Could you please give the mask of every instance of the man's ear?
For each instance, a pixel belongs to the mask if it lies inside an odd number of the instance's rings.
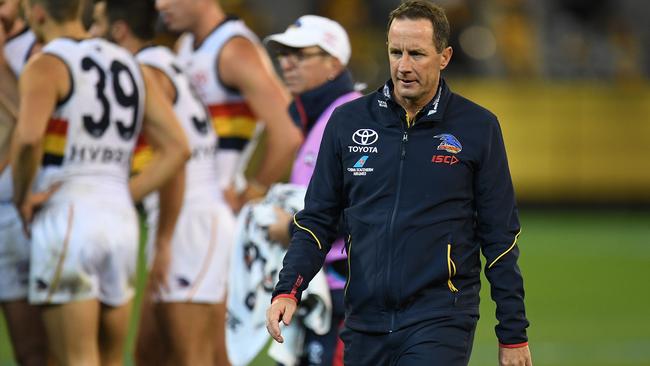
[[[44,24],[48,16],[47,12],[40,2],[35,4],[27,5],[31,7],[30,11],[32,20],[36,22],[36,24],[40,25]]]
[[[128,36],[129,32],[128,27],[124,21],[119,20],[109,25],[109,32],[110,38],[117,43],[121,42]]]
[[[440,69],[442,70],[446,68],[452,58],[453,50],[451,46],[449,46],[444,49],[443,50],[441,54],[442,58]]]
[[[328,80],[334,80],[342,71],[345,67],[338,58],[331,56],[333,57],[328,57]]]

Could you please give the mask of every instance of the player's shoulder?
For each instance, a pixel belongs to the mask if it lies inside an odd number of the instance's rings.
[[[154,46],[148,46],[142,49],[135,54],[136,60],[141,63],[152,63],[154,64],[175,62],[176,56],[170,48],[163,46],[158,45]]]
[[[234,36],[224,43],[220,53],[220,58],[229,58],[236,62],[237,58],[247,57],[245,58],[255,57],[259,55],[259,45],[250,39],[242,36]]]
[[[40,52],[30,57],[25,66],[20,78],[21,80],[25,80],[47,82],[62,77],[68,77],[67,74],[69,71],[66,62],[60,57],[55,54],[42,52]]]
[[[72,83],[74,78],[66,62],[62,59],[55,55],[40,52],[36,54],[29,59],[22,72],[19,79],[19,86],[21,98],[28,98],[28,95],[34,95],[35,93],[41,95],[56,95],[56,99],[62,103],[68,99],[72,92]]]
[[[234,16],[229,16],[219,24],[207,38],[204,43],[207,45],[212,44],[217,45],[222,44],[223,51],[236,53],[239,52],[247,52],[251,51],[255,52],[261,45],[259,39],[255,33],[251,31],[244,21]]]
[[[232,38],[225,43],[219,52],[217,61],[220,78],[227,84],[232,85],[248,84],[249,82],[254,85],[258,82],[264,81],[272,69],[270,61],[268,57],[260,47],[260,45],[245,37],[236,36]]]
[[[230,38],[237,37],[241,37],[246,38],[255,43],[259,43],[259,39],[255,33],[249,28],[243,20],[235,16],[228,16],[216,27],[210,37],[219,38],[224,38],[227,42]]]

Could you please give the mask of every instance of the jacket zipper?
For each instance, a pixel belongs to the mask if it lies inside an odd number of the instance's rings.
[[[447,259],[448,275],[448,279],[447,284],[451,292],[456,293],[459,291],[454,285],[452,282],[452,278],[456,275],[456,266],[451,257],[451,243],[448,243],[447,248]]]
[[[349,234],[348,239],[347,259],[348,271],[346,284],[344,290],[344,298],[347,294],[347,292],[351,279],[351,249],[352,245],[351,234]]]
[[[400,161],[398,171],[398,181],[394,204],[391,216],[391,219],[389,227],[389,233],[390,243],[395,242],[394,227],[397,215],[399,200],[401,192],[403,166],[406,154],[406,144],[408,141],[408,129],[404,129],[400,147]],[[387,305],[390,301],[390,297],[389,295],[392,261],[392,253],[390,253],[390,244],[389,246],[389,254],[387,257],[387,268],[385,284],[385,298]],[[395,313],[391,311],[391,323],[389,332],[393,332],[395,325]]]

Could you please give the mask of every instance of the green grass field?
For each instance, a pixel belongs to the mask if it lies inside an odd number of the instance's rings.
[[[520,263],[525,279],[528,316],[531,322],[529,335],[535,366],[631,366],[650,365],[650,213],[602,212],[523,211],[521,216],[522,234],[519,243],[522,252]],[[497,346],[494,334],[494,306],[484,284],[482,296],[481,317],[477,332],[471,366],[497,365]],[[14,365],[2,319],[0,317],[0,365]],[[262,354],[252,365],[257,366],[274,364]],[[127,355],[128,363],[133,363]]]

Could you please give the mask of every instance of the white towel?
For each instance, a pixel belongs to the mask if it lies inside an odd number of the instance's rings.
[[[251,362],[269,340],[265,325],[266,310],[270,304],[273,287],[278,280],[278,276],[286,250],[280,244],[269,242],[267,227],[276,220],[273,206],[278,206],[293,214],[303,208],[305,191],[304,187],[288,184],[277,184],[272,187],[263,201],[245,205],[238,216],[234,246],[232,252],[228,285],[226,342],[229,359],[233,366],[246,365]],[[280,349],[282,360],[295,360],[300,354],[304,333],[302,325],[314,330],[318,334],[328,333],[331,319],[331,301],[325,275],[321,271],[310,283],[308,290],[303,293],[303,299],[307,299],[310,294],[315,294],[315,305],[302,321],[297,317],[290,327],[285,328],[285,342]],[[289,366],[295,362],[279,361]],[[291,343],[286,341],[292,337]]]
[[[269,356],[285,366],[292,366],[298,364],[303,352],[305,329],[309,329],[319,335],[323,335],[330,331],[332,309],[330,293],[326,277],[322,268],[311,281],[308,288],[303,293],[302,298],[303,302],[309,302],[314,304],[313,308],[307,312],[299,308],[290,325],[288,326],[282,326],[282,335],[284,339],[284,343],[273,342],[268,352]]]

